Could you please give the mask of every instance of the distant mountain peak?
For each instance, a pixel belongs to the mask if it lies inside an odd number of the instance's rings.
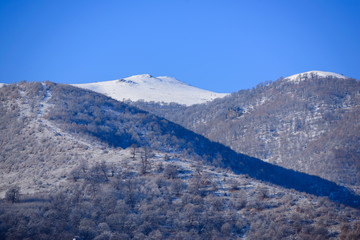
[[[292,82],[297,83],[303,81],[307,79],[318,78],[334,78],[345,79],[349,78],[345,76],[337,73],[322,71],[314,70],[312,71],[311,71],[295,74],[288,77],[284,78],[287,82]]]
[[[136,101],[140,100],[149,101],[170,103],[172,102],[189,106],[195,104],[205,103],[213,100],[216,98],[220,98],[229,94],[225,93],[218,93],[194,87],[184,82],[178,80],[172,77],[164,76],[155,77],[149,74],[140,74],[117,80],[82,84],[73,84],[74,86],[92,90],[106,95],[120,101],[127,100]]]

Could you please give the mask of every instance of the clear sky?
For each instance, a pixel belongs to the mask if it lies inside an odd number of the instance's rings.
[[[43,81],[47,80],[64,83],[82,83],[111,80],[138,74],[148,73],[154,76],[171,76],[197,87],[218,92],[232,92],[242,89],[255,87],[258,83],[310,70],[320,70],[340,73],[360,80],[360,1],[356,0],[285,0],[281,1],[259,0],[181,0],[105,0],[101,1],[83,0],[0,0],[0,82],[5,83],[17,82],[22,80],[33,81]]]

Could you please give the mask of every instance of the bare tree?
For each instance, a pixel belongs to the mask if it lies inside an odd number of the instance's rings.
[[[10,202],[13,203],[18,202],[19,200],[20,191],[20,187],[16,186],[11,187],[6,193],[5,198],[5,199]]]
[[[102,172],[105,179],[107,181],[109,180],[107,174],[108,168],[105,162],[106,161],[102,161],[100,165],[99,165],[101,172]]]
[[[137,143],[136,145],[135,143],[131,145],[131,154],[132,154],[131,158],[134,160],[135,160],[136,154],[136,150],[138,146],[137,147]]]
[[[169,164],[165,167],[163,175],[168,179],[175,179],[177,177],[178,173],[178,168],[177,166],[172,164]]]
[[[171,188],[172,193],[176,195],[176,196],[180,195],[181,191],[182,193],[183,185],[184,185],[182,181],[183,180],[178,179],[174,179],[173,181],[172,179]]]
[[[141,161],[140,172],[141,174],[145,174],[151,167],[150,165],[150,161],[149,161],[152,156],[152,153],[149,147],[147,146],[146,145],[143,149],[143,151],[141,153]]]
[[[109,180],[107,174],[108,168],[105,162],[103,160],[101,163],[96,163],[94,166],[93,165],[89,171],[89,173],[87,179],[88,180],[91,182],[97,183],[100,182],[107,181]]]

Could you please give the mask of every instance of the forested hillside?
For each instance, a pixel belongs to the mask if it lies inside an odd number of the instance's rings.
[[[155,103],[137,102],[133,104],[141,108],[168,119],[207,137],[212,140],[225,144],[234,150],[284,167],[319,176],[343,185],[350,185],[355,189],[359,186],[360,178],[360,123],[359,119],[360,111],[360,82],[346,77],[338,78],[331,76],[324,77],[313,74],[298,81],[291,81],[287,78],[278,80],[274,82],[262,84],[251,90],[242,90],[224,98],[215,100],[209,103],[187,107],[175,104],[161,105]]]
[[[215,143],[176,124],[124,103],[118,102],[100,94],[70,86],[52,83],[22,83],[7,85],[0,89],[0,107],[1,111],[0,146],[1,193],[4,198],[0,203],[0,239],[7,239],[152,239],[253,239],[286,238],[319,239],[357,237],[359,233],[359,197],[347,189],[320,178],[282,168],[235,152],[219,143]]]

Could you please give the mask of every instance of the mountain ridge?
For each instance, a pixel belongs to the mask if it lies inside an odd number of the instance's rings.
[[[296,74],[286,77],[283,79],[289,82],[292,82],[297,83],[304,80],[308,79],[323,78],[331,78],[344,79],[348,79],[349,77],[344,76],[344,75],[332,72],[328,72],[316,70],[312,70],[314,71],[309,71]]]
[[[220,98],[229,94],[225,93],[217,93],[195,87],[171,77],[164,76],[154,77],[148,74],[143,74],[131,76],[126,78],[109,81],[83,84],[71,84],[74,86],[92,90],[106,95],[120,101],[129,100],[135,101],[142,100],[169,103],[174,102],[179,104],[183,104],[188,106],[208,102],[216,98]]]
[[[354,79],[342,77],[337,79],[331,74],[327,78],[315,75],[311,78],[304,79],[295,84],[284,79],[280,79],[271,83],[259,85],[255,88],[250,90],[242,90],[220,99],[215,100],[207,104],[185,107],[172,105],[159,107],[155,104],[145,103],[131,103],[139,107],[176,122],[214,141],[220,142],[239,152],[285,167],[320,176],[338,183],[356,187],[360,179],[360,173],[358,134],[359,125],[357,120],[360,109],[360,82]]]
[[[48,82],[44,84],[38,83],[24,83],[19,87],[11,85],[0,91],[4,103],[13,105],[18,113],[13,114],[11,109],[5,105],[1,106],[4,113],[2,122],[9,122],[9,129],[15,129],[19,133],[32,126],[32,121],[45,125],[47,120],[52,123],[49,128],[57,138],[61,138],[64,133],[75,135],[88,142],[101,143],[113,148],[128,148],[134,144],[146,147],[169,154],[173,152],[180,154],[184,154],[190,158],[199,159],[204,163],[230,169],[236,173],[245,174],[255,179],[319,196],[326,196],[335,201],[357,207],[360,202],[360,198],[345,188],[334,183],[320,178],[280,167],[243,154],[237,153],[226,146],[209,140],[181,126],[123,103],[119,102],[100,94],[71,86]],[[12,151],[17,151],[17,148],[7,146],[11,141],[6,140],[4,149],[10,149],[3,152],[3,168],[20,168],[24,165],[18,165],[17,158]],[[21,115],[22,112],[32,112],[36,118],[25,115],[17,122],[13,120],[14,116]],[[2,128],[3,136],[9,136],[10,140],[19,135],[21,141],[21,134],[9,134],[7,129]],[[25,165],[30,164],[26,161],[29,157],[25,147],[23,157]],[[50,141],[52,137],[40,137],[40,143]],[[49,105],[44,112],[44,99]],[[28,145],[12,140],[13,144]],[[46,151],[43,147],[39,146],[41,152]],[[49,158],[53,158],[50,152]]]
[[[93,91],[50,82],[40,83],[21,82],[0,88],[0,180],[0,196],[5,198],[0,200],[0,239],[7,239],[215,239],[296,239],[356,238],[360,224],[360,197],[344,187],[318,177],[287,169],[238,153],[223,145],[209,140],[170,121]]]

